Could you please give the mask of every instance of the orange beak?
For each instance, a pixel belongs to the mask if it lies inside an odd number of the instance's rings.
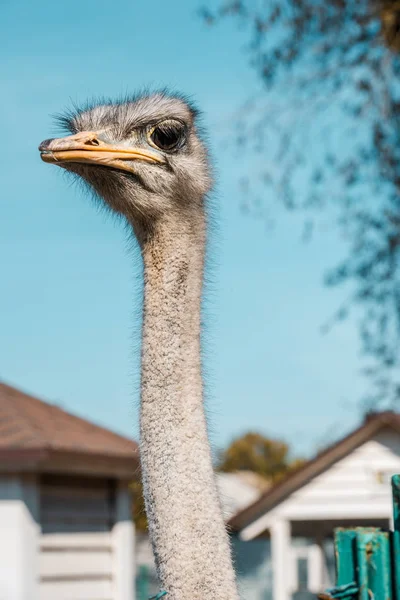
[[[163,158],[159,154],[140,148],[132,148],[128,147],[108,144],[100,139],[98,135],[94,132],[80,132],[80,133],[62,138],[46,140],[40,144],[39,149],[43,161],[61,166],[68,162],[77,163],[82,163],[109,167],[130,172],[135,172],[129,162],[133,160],[140,160],[155,163],[164,163]]]

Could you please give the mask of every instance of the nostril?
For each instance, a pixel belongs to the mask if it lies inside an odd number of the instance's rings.
[[[91,139],[90,139],[85,142],[85,145],[95,146],[99,146],[100,145],[99,141],[95,138]]]

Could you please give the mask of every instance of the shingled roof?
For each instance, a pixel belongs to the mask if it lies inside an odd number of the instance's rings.
[[[12,467],[35,466],[40,470],[51,470],[51,464],[61,466],[62,462],[66,469],[69,463],[73,470],[80,466],[82,471],[83,464],[91,465],[101,471],[103,466],[104,474],[113,474],[115,469],[121,476],[121,472],[133,472],[137,465],[138,449],[136,442],[67,412],[55,405],[43,401],[5,384],[0,382],[0,471]]]

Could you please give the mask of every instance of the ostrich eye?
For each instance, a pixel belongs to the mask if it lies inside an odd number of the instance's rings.
[[[168,120],[160,123],[151,129],[149,137],[153,145],[160,149],[169,151],[178,149],[184,141],[185,129],[183,124],[177,121]]]

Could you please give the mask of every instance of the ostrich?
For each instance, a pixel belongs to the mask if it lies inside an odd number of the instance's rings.
[[[151,541],[159,579],[170,600],[237,600],[238,596],[228,537],[225,527],[213,472],[203,402],[200,350],[200,314],[206,229],[206,199],[212,183],[207,151],[199,133],[197,111],[184,98],[157,92],[114,103],[102,103],[82,109],[61,118],[70,136],[46,140],[39,145],[42,161],[60,166],[82,179],[111,210],[123,216],[138,240],[144,265],[144,288],[141,366],[140,447],[145,502]]]

